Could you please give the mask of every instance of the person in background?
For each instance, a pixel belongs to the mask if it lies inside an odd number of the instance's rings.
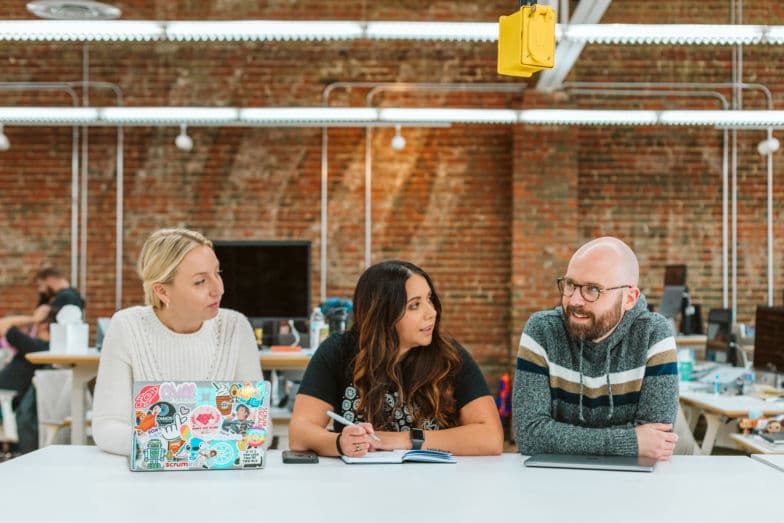
[[[404,261],[385,261],[369,268],[361,275],[354,293],[354,323],[348,332],[332,335],[319,346],[307,368],[296,397],[289,429],[289,445],[292,450],[312,450],[323,456],[347,455],[358,457],[377,450],[406,449],[440,449],[463,455],[486,455],[502,453],[503,437],[499,416],[485,380],[474,360],[464,348],[441,334],[441,303],[431,279],[420,267]],[[327,430],[327,411],[334,411],[356,425],[335,424],[336,433]]]
[[[240,313],[219,307],[224,290],[219,265],[210,241],[199,233],[185,229],[162,229],[151,234],[143,246],[138,263],[138,271],[143,284],[146,306],[135,306],[114,313],[104,340],[94,395],[93,436],[98,447],[107,452],[127,455],[131,449],[132,427],[132,387],[134,381],[193,380],[237,380],[258,381],[263,378],[254,333],[248,320]]]
[[[10,316],[0,318],[0,339],[4,339],[4,345],[13,352],[13,356],[5,367],[0,370],[0,389],[14,390],[18,393],[15,399],[19,440],[18,445],[19,452],[27,452],[38,448],[38,434],[35,391],[31,385],[35,370],[43,366],[31,364],[26,358],[27,353],[49,350],[49,323],[56,322],[56,317],[62,306],[73,305],[84,311],[85,300],[58,269],[48,267],[40,270],[35,274],[34,280],[39,296],[39,302],[31,314]]]
[[[648,312],[646,302],[638,287],[639,267],[635,254],[625,243],[613,237],[602,237],[584,244],[572,256],[565,276],[557,279],[562,305],[552,310],[537,312],[530,317],[521,335],[513,393],[513,425],[517,444],[522,454],[540,453],[642,456],[662,460],[672,455],[678,436],[671,432],[678,408],[678,383],[675,339],[669,322],[659,314]]]
[[[50,267],[39,270],[34,277],[39,295],[39,303],[30,315],[17,315],[0,318],[0,338],[4,337],[7,343],[15,353],[9,364],[0,371],[0,388],[14,390],[22,396],[30,386],[36,367],[24,359],[27,353],[49,350],[49,323],[54,323],[58,312],[64,305],[74,305],[84,310],[85,301],[76,289],[71,286],[69,282],[59,270]],[[25,332],[24,327],[31,327],[30,332]]]

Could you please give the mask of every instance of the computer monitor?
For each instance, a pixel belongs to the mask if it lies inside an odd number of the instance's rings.
[[[309,318],[311,294],[311,241],[214,241],[213,246],[221,267],[225,291],[220,306],[239,311],[252,320],[304,320]]]
[[[686,286],[687,265],[667,265],[665,268],[665,279],[664,283],[665,287],[670,286]]]
[[[756,310],[755,325],[755,334],[753,364],[756,369],[764,371],[779,372],[784,372],[784,307],[778,307],[758,306]]]
[[[102,347],[103,342],[105,335],[108,330],[110,323],[111,318],[107,317],[99,317],[96,322],[96,341],[95,346],[98,351],[100,351]]]
[[[709,310],[707,326],[706,355],[706,360],[724,363],[728,362],[728,351],[730,338],[732,319],[732,313],[731,309],[723,308],[714,308]]]
[[[682,302],[686,288],[687,287],[681,285],[679,286],[665,286],[658,312],[669,319],[675,319],[681,310]]]

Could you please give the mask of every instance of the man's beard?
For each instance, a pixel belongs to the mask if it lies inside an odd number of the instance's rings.
[[[618,297],[615,306],[602,316],[597,319],[593,313],[577,307],[567,306],[566,311],[566,325],[567,331],[572,337],[590,340],[595,340],[601,338],[606,335],[616,327],[622,317],[623,311],[622,303],[623,297],[622,295]],[[572,313],[576,313],[582,316],[587,316],[591,320],[589,324],[583,325],[574,325],[572,322]]]
[[[38,305],[48,304],[56,294],[51,287],[47,286],[45,292],[39,292],[39,301]]]

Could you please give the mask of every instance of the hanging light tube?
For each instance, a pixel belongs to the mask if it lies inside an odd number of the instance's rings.
[[[343,40],[358,39],[363,37],[363,27],[360,22],[342,21],[290,21],[245,20],[241,21],[177,21],[167,22],[165,28],[165,35],[169,40],[178,41],[256,41],[279,40]]]
[[[77,21],[55,20],[2,20],[0,24],[0,41],[156,41],[160,40],[181,41],[254,41],[287,40],[297,41],[366,39],[377,40],[424,40],[495,42],[498,36],[498,23],[471,22],[315,21],[269,20],[189,21],[101,20]],[[558,24],[556,28],[556,39],[579,42],[608,44],[665,45],[746,45],[761,44],[784,45],[784,26],[712,24]]]
[[[524,110],[460,108],[385,108],[361,107],[318,107],[260,107],[252,108],[216,107],[0,107],[0,123],[25,126],[34,125],[128,125],[147,126],[186,125],[209,126],[295,126],[302,127],[325,126],[386,126],[407,125],[439,127],[454,124],[530,124],[535,125],[702,126],[743,129],[764,128],[784,128],[784,110],[661,110],[528,109]]]
[[[161,40],[165,34],[165,23],[152,21],[95,20],[89,21],[54,20],[2,20],[0,24],[0,41],[72,41],[79,42],[102,41],[152,41]]]
[[[216,125],[236,123],[238,119],[238,109],[229,107],[192,107],[183,106],[179,107],[109,107],[100,109],[100,122],[117,125],[173,125],[189,124]]]

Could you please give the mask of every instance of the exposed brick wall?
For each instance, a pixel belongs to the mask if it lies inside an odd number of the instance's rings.
[[[687,263],[694,297],[707,308],[721,305],[721,132],[711,129],[458,125],[444,129],[403,128],[407,149],[398,153],[389,147],[393,129],[372,130],[372,261],[395,257],[413,260],[432,274],[443,298],[445,328],[473,351],[491,380],[511,365],[521,328],[532,311],[552,306],[558,300],[553,282],[579,244],[599,234],[618,234],[637,250],[642,264],[642,289],[655,303],[659,298],[666,263]],[[178,128],[125,128],[123,307],[143,299],[134,264],[143,240],[155,228],[181,224],[198,229],[215,239],[304,239],[313,241],[313,297],[319,296],[321,130],[285,128],[188,128],[196,147],[185,154],[172,145]],[[526,81],[495,74],[495,43],[355,42],[173,43],[89,44],[90,79],[115,83],[123,89],[125,105],[299,106],[320,104],[325,87],[334,82],[500,82],[522,86]],[[71,128],[5,127],[13,149],[0,155],[0,227],[4,249],[0,266],[0,313],[28,310],[35,296],[28,280],[35,269],[49,262],[70,270]],[[128,19],[279,19],[458,20],[491,22],[514,9],[510,2],[265,2],[263,7],[246,2],[155,2],[138,0],[115,3]],[[329,131],[328,295],[350,295],[364,264],[365,129],[337,128]],[[732,53],[728,47],[608,46],[588,45],[567,81],[730,82]],[[88,319],[108,315],[114,310],[115,176],[115,128],[94,128],[89,131]],[[755,304],[766,300],[765,165],[754,149],[764,131],[739,131],[739,320],[751,321]],[[713,97],[587,95],[570,90],[553,95],[443,92],[383,93],[374,98],[376,105],[503,107],[719,107]],[[1,42],[0,81],[74,81],[82,79],[82,44]],[[729,2],[712,0],[706,2],[626,0],[611,3],[604,22],[723,23],[729,20]],[[744,49],[744,80],[769,86],[777,109],[784,103],[784,80],[778,70],[784,46],[752,46]],[[784,187],[775,182],[776,292],[779,303],[784,279],[781,256],[784,245]],[[0,105],[70,105],[67,94],[0,91]],[[784,24],[782,3],[769,0],[744,6],[745,23]],[[336,89],[329,98],[332,106],[364,105],[368,89]],[[0,20],[29,18],[22,2],[0,7]],[[92,105],[114,105],[110,91],[90,90]],[[751,91],[743,93],[746,108],[765,108],[765,98]],[[775,172],[783,170],[781,152],[774,157]]]

